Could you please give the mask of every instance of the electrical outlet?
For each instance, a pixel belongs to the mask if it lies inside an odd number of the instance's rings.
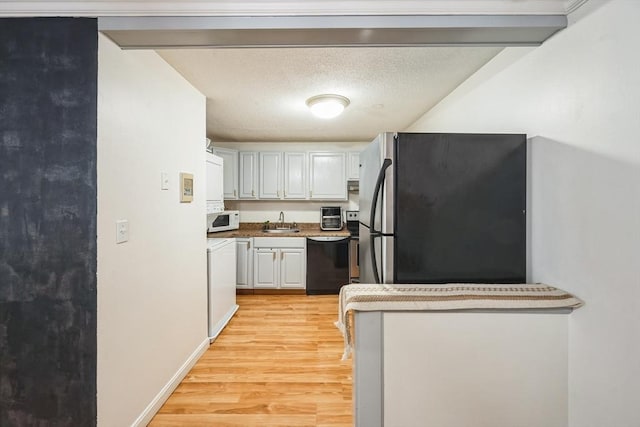
[[[129,224],[128,220],[120,220],[116,221],[116,242],[117,244],[127,242],[129,239]]]
[[[169,174],[166,172],[162,172],[161,175],[161,190],[168,190],[169,188]]]

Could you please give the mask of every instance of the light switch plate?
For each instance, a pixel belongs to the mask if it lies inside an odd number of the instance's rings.
[[[116,221],[116,242],[117,244],[127,242],[129,239],[129,224],[128,220],[120,220]]]
[[[168,190],[169,188],[169,174],[166,172],[162,172],[161,175],[161,189],[164,190]]]

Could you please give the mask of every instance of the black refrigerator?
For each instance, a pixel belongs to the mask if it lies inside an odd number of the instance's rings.
[[[360,157],[360,202],[359,217],[360,249],[359,258],[361,283],[524,283],[526,274],[526,134],[382,133],[363,150]]]

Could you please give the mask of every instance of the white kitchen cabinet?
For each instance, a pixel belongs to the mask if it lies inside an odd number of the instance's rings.
[[[259,199],[280,199],[282,195],[283,154],[280,152],[259,152]]]
[[[254,288],[278,288],[279,282],[279,269],[280,263],[278,258],[279,250],[271,248],[256,248],[254,254]]]
[[[236,238],[236,267],[237,271],[236,278],[236,288],[241,289],[253,289],[253,255],[252,238]]]
[[[309,198],[316,200],[347,200],[346,158],[346,153],[342,152],[313,152],[309,153],[310,166],[309,171]]]
[[[224,200],[233,200],[238,198],[238,151],[236,150],[224,148],[214,148],[213,153],[218,156],[222,157],[224,163],[223,167],[224,177],[223,181],[224,183]]]
[[[285,199],[289,200],[302,199],[306,199],[306,153],[283,152],[259,152],[259,199]]]
[[[290,237],[278,238],[264,237],[256,237],[254,241],[254,289],[305,289],[306,285],[306,239]]]
[[[284,172],[283,176],[284,186],[284,199],[307,199],[307,188],[306,184],[307,180],[307,157],[306,153],[294,152],[284,152]]]
[[[239,181],[238,199],[267,200],[347,200],[347,180],[357,180],[359,173],[359,152],[313,152],[309,153],[299,152],[241,152],[237,153],[238,157]]]
[[[258,199],[258,152],[239,152],[239,199]]]
[[[207,214],[221,212],[224,210],[223,182],[223,160],[221,157],[207,152],[206,157],[206,210]]]
[[[280,288],[305,288],[306,278],[305,268],[306,264],[305,253],[305,249],[285,248],[279,249],[280,255]]]
[[[359,180],[359,166],[360,152],[348,152],[348,159],[347,164],[348,168],[347,173],[347,179],[352,181]]]

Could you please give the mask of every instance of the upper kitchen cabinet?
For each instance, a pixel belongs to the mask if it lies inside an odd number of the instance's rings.
[[[222,157],[224,164],[224,200],[231,200],[238,199],[238,151],[236,150],[216,147],[212,150],[214,154]]]
[[[212,213],[224,211],[223,182],[223,159],[216,155],[207,153],[206,158],[206,204],[207,214]]]
[[[299,199],[303,200],[307,198],[307,178],[306,173],[307,169],[306,165],[307,161],[307,157],[306,153],[290,152],[285,152],[284,155],[284,199],[294,200]]]
[[[348,152],[348,158],[347,167],[348,165],[347,174],[347,180],[354,181],[359,180],[359,166],[360,152]]]
[[[280,152],[259,152],[259,199],[280,199],[282,196],[282,182],[283,160],[283,154]]]
[[[283,199],[292,200],[303,200],[307,198],[306,174],[307,170],[306,165],[307,161],[307,157],[306,153],[291,152],[259,152],[259,198],[262,200],[274,199],[279,200]]]
[[[239,151],[216,147],[215,152],[224,158],[225,166],[224,194],[226,199],[257,200],[347,200],[347,181],[358,180],[359,166],[359,152],[325,152]]]
[[[258,152],[239,152],[239,199],[258,199]]]
[[[347,200],[346,153],[342,152],[311,152],[309,155],[310,168],[309,173],[309,198],[320,200]]]

